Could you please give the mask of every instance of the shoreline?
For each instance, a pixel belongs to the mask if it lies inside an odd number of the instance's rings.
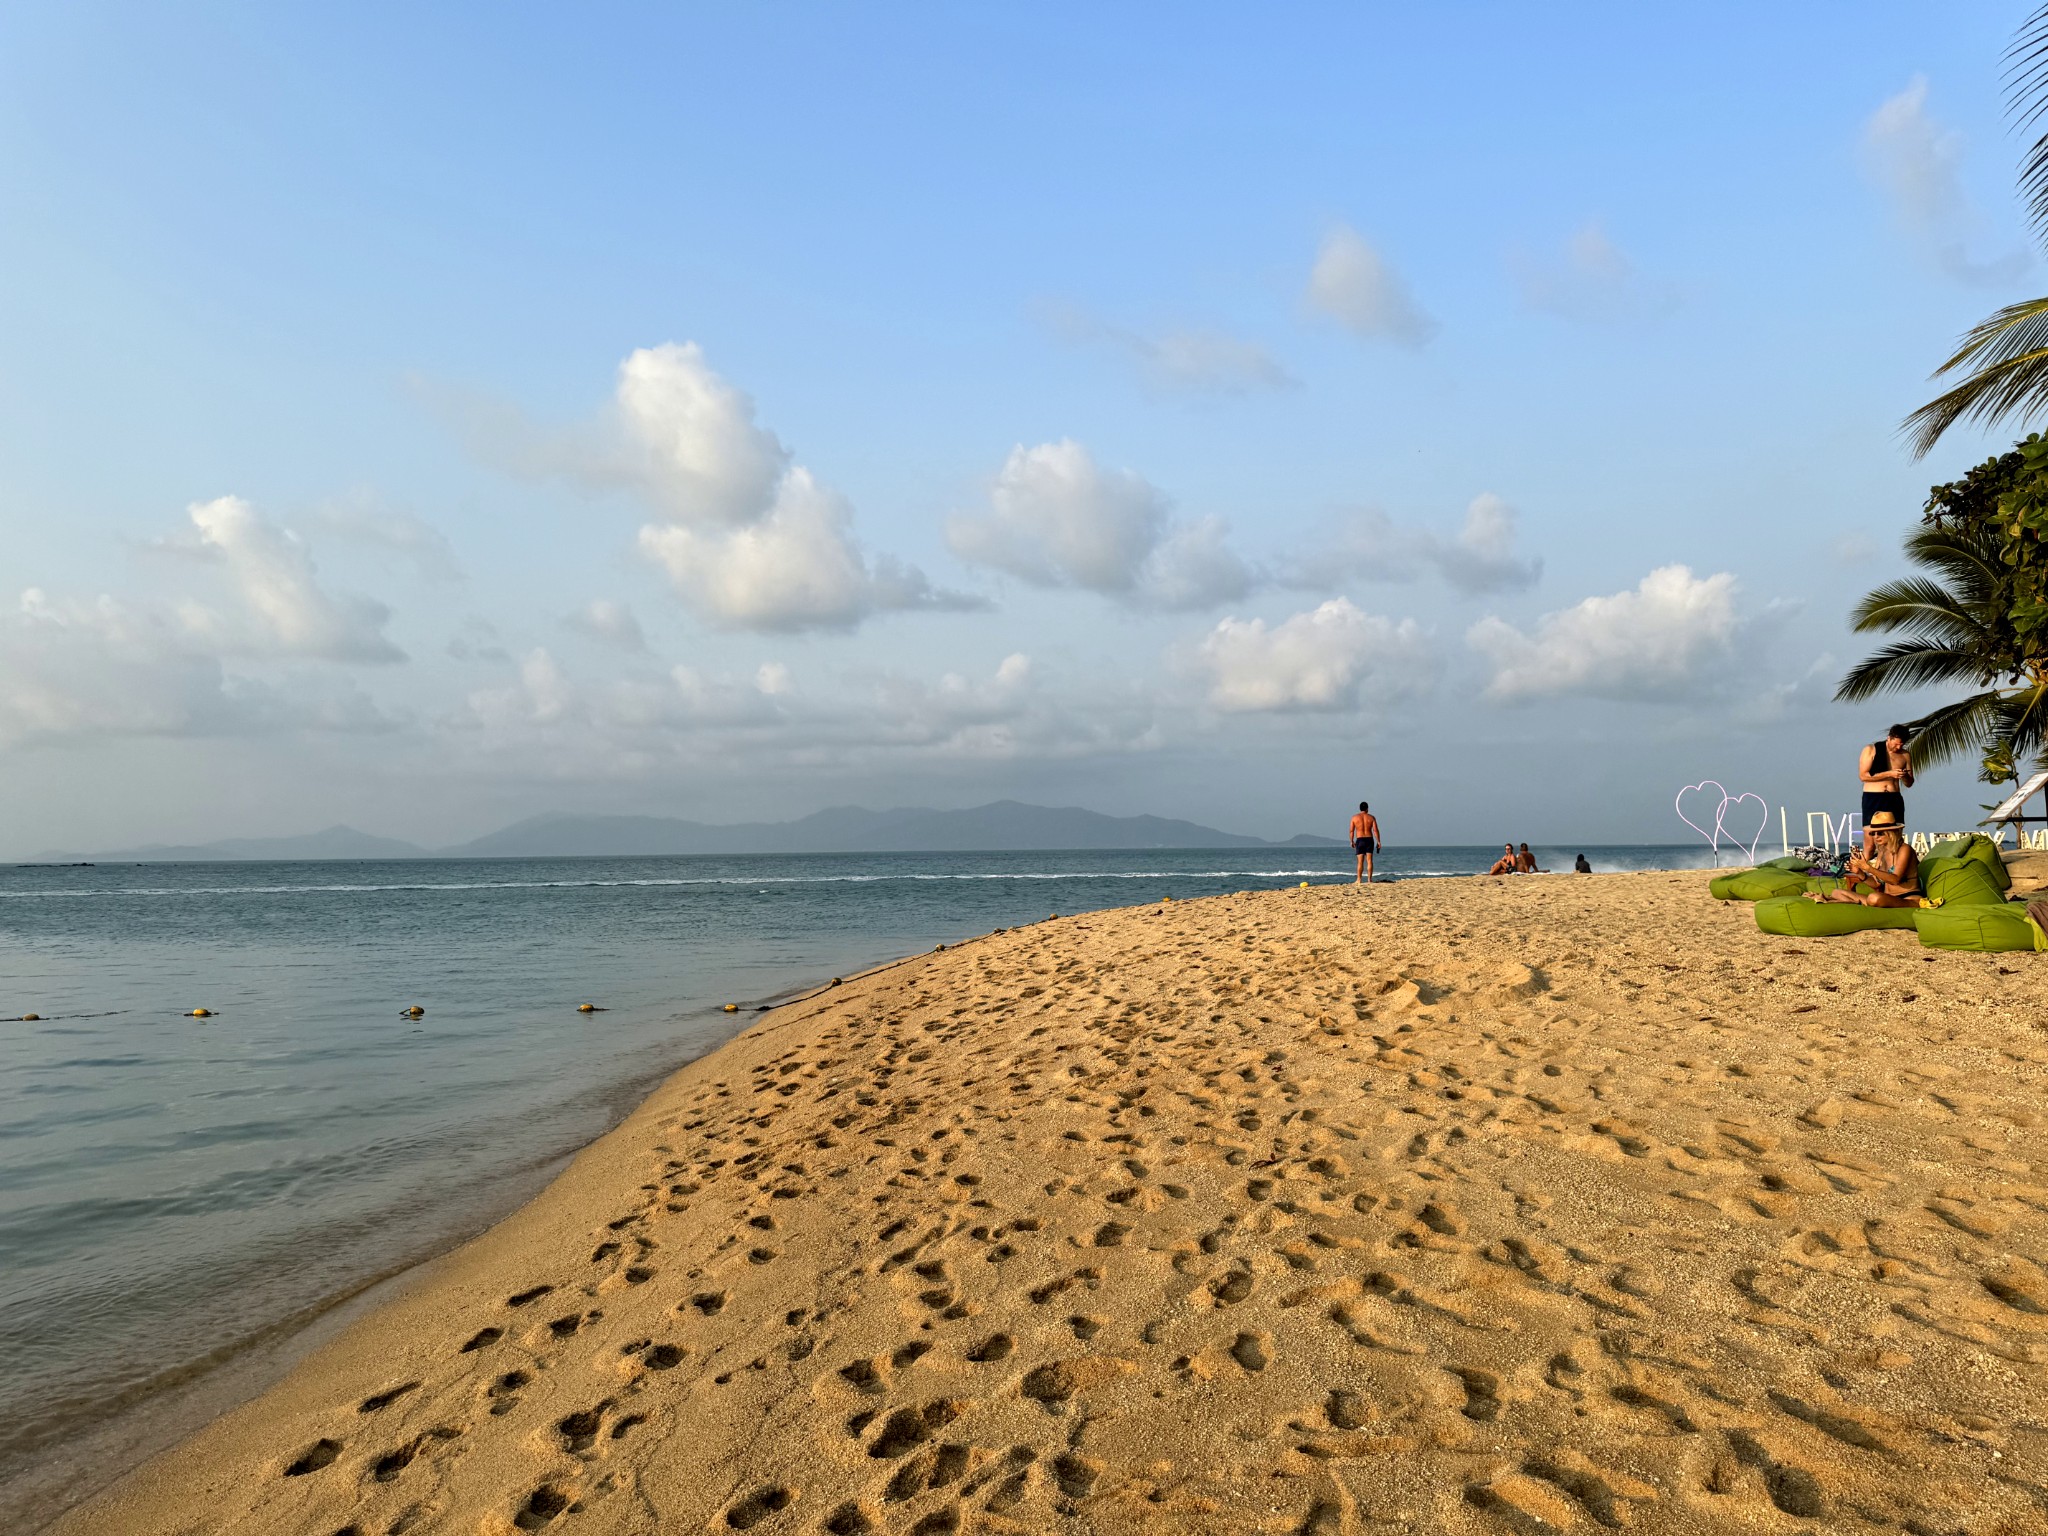
[[[541,1193],[580,1153],[614,1131],[675,1073],[715,1052],[764,1013],[811,1000],[830,989],[831,981],[809,981],[768,994],[761,1004],[745,1005],[734,1035],[689,1060],[628,1079],[607,1096],[613,1101],[604,1129],[588,1140],[560,1149],[518,1173],[495,1198],[479,1203],[475,1219],[459,1223],[440,1239],[252,1334],[225,1341],[214,1350],[171,1367],[111,1397],[112,1416],[103,1422],[50,1432],[65,1443],[61,1458],[45,1456],[45,1441],[28,1453],[40,1459],[7,1480],[4,1491],[29,1532],[42,1532],[149,1460],[171,1449],[217,1417],[260,1396],[353,1321],[397,1294],[440,1261],[514,1214]],[[854,975],[863,978],[922,957],[922,950],[873,962]],[[1381,876],[1380,885],[1416,879],[1491,878],[1478,875],[1409,874]],[[1632,870],[1625,873],[1686,873],[1692,866],[1674,866],[1668,870]],[[1316,884],[1345,885],[1349,880],[1325,879]]]
[[[955,988],[926,995],[920,991],[925,974],[936,968],[954,982],[1026,954],[1051,962],[1058,958],[1067,963],[1024,969],[1055,977],[1079,963],[1090,947],[1137,940],[1141,948],[1155,944],[1160,936],[1180,930],[1193,934],[1190,941],[1209,948],[1221,947],[1223,936],[1250,945],[1252,939],[1238,934],[1285,928],[1305,915],[1313,913],[1315,932],[1332,923],[1357,925],[1371,907],[1357,903],[1340,887],[1312,886],[1309,890],[1221,896],[1158,907],[1150,905],[1094,912],[946,946],[942,953],[914,954],[887,961],[849,978],[839,987],[825,985],[792,999],[756,1019],[717,1048],[665,1077],[621,1122],[570,1159],[568,1166],[526,1203],[475,1238],[409,1272],[414,1279],[338,1330],[338,1336],[314,1348],[284,1379],[260,1397],[234,1408],[178,1445],[152,1459],[85,1503],[58,1517],[50,1529],[57,1534],[172,1529],[273,1530],[307,1532],[308,1536],[327,1536],[341,1525],[349,1500],[369,1499],[374,1507],[383,1508],[382,1484],[408,1482],[433,1487],[425,1509],[437,1510],[451,1519],[458,1510],[485,1521],[485,1529],[508,1531],[552,1525],[557,1515],[570,1507],[572,1487],[599,1490],[591,1493],[592,1504],[579,1514],[597,1515],[605,1508],[616,1508],[616,1500],[607,1501],[600,1487],[607,1457],[623,1454],[606,1442],[577,1447],[571,1443],[578,1438],[564,1429],[546,1475],[555,1480],[519,1487],[517,1476],[506,1479],[515,1468],[506,1466],[510,1450],[499,1430],[499,1421],[515,1419],[526,1425],[526,1446],[544,1420],[536,1408],[522,1409],[517,1401],[498,1411],[506,1396],[552,1399],[560,1391],[577,1389],[556,1386],[571,1374],[587,1378],[591,1372],[614,1384],[605,1410],[597,1410],[601,1420],[608,1411],[623,1424],[623,1404],[640,1399],[652,1401],[671,1388],[686,1386],[686,1396],[702,1398],[683,1422],[657,1415],[657,1422],[689,1424],[689,1432],[716,1441],[729,1434],[731,1423],[748,1420],[719,1405],[715,1388],[732,1385],[730,1373],[715,1384],[705,1381],[715,1357],[725,1351],[732,1341],[723,1344],[692,1343],[687,1340],[655,1346],[656,1353],[668,1348],[678,1353],[668,1363],[648,1365],[644,1347],[637,1363],[631,1356],[570,1344],[565,1349],[584,1358],[572,1362],[555,1358],[565,1352],[563,1340],[608,1338],[625,1324],[609,1321],[607,1313],[631,1311],[636,1317],[668,1319],[666,1329],[676,1331],[675,1317],[700,1327],[726,1310],[725,1298],[729,1294],[737,1311],[744,1300],[741,1281],[768,1278],[793,1268],[804,1268],[813,1281],[839,1274],[833,1284],[842,1289],[872,1289],[876,1279],[890,1269],[874,1270],[872,1251],[876,1244],[851,1228],[864,1206],[851,1198],[851,1190],[832,1191],[828,1186],[807,1192],[791,1191],[790,1200],[819,1199],[818,1217],[824,1218],[820,1232],[785,1239],[771,1237],[742,1255],[737,1249],[761,1231],[774,1231],[774,1206],[767,1203],[759,1190],[731,1187],[760,1182],[722,1172],[730,1158],[707,1159],[713,1168],[712,1178],[680,1180],[699,1185],[687,1197],[657,1195],[635,1214],[609,1220],[595,1207],[614,1206],[634,1187],[621,1181],[628,1168],[643,1168],[650,1157],[666,1158],[671,1165],[686,1162],[694,1154],[676,1142],[682,1131],[690,1129],[685,1114],[699,1120],[698,1130],[717,1112],[716,1100],[730,1098],[745,1073],[768,1074],[756,1087],[780,1096],[775,1081],[793,1070],[780,1063],[805,1051],[815,1052],[807,1066],[795,1069],[791,1090],[808,1089],[825,1067],[825,1041],[835,1031],[841,1042],[863,1024],[879,1039],[894,1028],[884,1020],[922,1008],[940,1022],[927,1021],[918,1033],[939,1036],[939,1041],[919,1048],[914,1035],[899,1029],[896,1047],[884,1053],[898,1063],[881,1070],[885,1089],[878,1095],[871,1085],[866,1098],[874,1100],[873,1115],[891,1103],[887,1085],[908,1064],[930,1061],[947,1044],[943,1005],[951,997],[953,1014],[1000,1014],[1004,1018],[985,1020],[983,1055],[998,1049],[1026,1050],[1007,1018],[1023,1006],[1023,998],[1060,989],[1060,982],[1011,987]],[[1456,1021],[1456,1013],[1445,1019],[1439,1009],[1469,1006],[1516,1023],[1533,1026],[1550,1004],[1560,1001],[1559,982],[1577,989],[1581,979],[1570,974],[1597,964],[1588,956],[1531,964],[1524,960],[1503,959],[1500,964],[1521,966],[1520,979],[1501,980],[1500,965],[1481,957],[1477,972],[1469,961],[1453,980],[1441,951],[1430,957],[1433,969],[1440,974],[1425,979],[1412,957],[1387,956],[1388,987],[1368,990],[1357,981],[1345,982],[1359,1019],[1352,1025],[1329,1013],[1305,1030],[1306,1043],[1296,1042],[1294,1049],[1327,1051],[1348,1072],[1360,1062],[1353,1050],[1371,1053],[1371,1042],[1401,1035],[1432,1032]],[[1529,907],[1524,895],[1566,889],[1583,893],[1596,908],[1625,905],[1622,887],[1653,896],[1655,886],[1697,887],[1690,893],[1690,905],[1683,895],[1671,912],[1661,912],[1660,917],[1679,916],[1691,928],[1715,928],[1716,937],[1739,947],[1749,926],[1747,909],[1739,909],[1741,925],[1732,927],[1725,909],[1715,909],[1704,897],[1707,871],[1668,875],[1617,875],[1596,883],[1613,894],[1603,897],[1594,883],[1529,882],[1525,887],[1508,880],[1473,877],[1467,879],[1393,882],[1386,888],[1395,901],[1415,909],[1413,917],[1441,916],[1457,896],[1506,909],[1493,915],[1525,923],[1524,933],[1468,932],[1463,940],[1451,940],[1448,946],[1501,952],[1529,949],[1530,944],[1555,946],[1560,941],[1546,927],[1555,927],[1556,898],[1536,902],[1530,911]],[[960,1213],[941,1223],[955,1229],[935,1242],[953,1241],[975,1208],[1001,1204],[1013,1214],[1030,1207],[1032,1214],[1020,1218],[1035,1232],[1046,1223],[1038,1208],[1058,1206],[1063,1198],[1053,1196],[1048,1185],[1044,1194],[1025,1196],[1022,1187],[1010,1192],[1018,1204],[975,1196],[976,1189],[998,1182],[994,1172],[964,1177],[952,1194],[920,1199],[925,1194],[912,1174],[916,1167],[906,1167],[896,1179],[862,1185],[879,1210],[899,1204],[922,1207],[924,1219]],[[367,1404],[396,1387],[404,1387],[396,1402],[410,1396],[419,1407],[409,1407],[396,1428],[410,1430],[413,1439],[401,1443],[402,1463],[386,1480],[379,1470],[397,1451],[385,1451],[369,1472],[322,1479],[313,1475],[336,1461],[352,1463],[371,1448],[361,1437],[368,1426],[363,1421],[373,1412]],[[1124,1220],[1124,1216],[1150,1209],[1170,1210],[1176,1200],[1189,1200],[1189,1191],[1173,1196],[1170,1183],[1164,1201],[1145,1188],[1144,1178],[1136,1186],[1147,1198],[1116,1202],[1113,1190],[1105,1192],[1093,1232],[1077,1233],[1072,1242],[1087,1249],[1115,1249],[1110,1260],[1125,1256],[1140,1246],[1132,1228],[1143,1229],[1146,1219]],[[899,1089],[893,1102],[892,1118],[881,1122],[932,1126],[935,1138],[959,1137],[947,1154],[966,1148],[982,1123],[985,1133],[1026,1110],[991,1105],[986,1116],[965,1115],[956,1107],[950,1121],[922,1094],[904,1095]],[[1258,993],[1261,973],[1229,976],[1210,968],[1195,978],[1202,985],[1188,989],[1206,1000],[1188,1007],[1236,1007]],[[792,1352],[780,1371],[786,1377],[805,1374],[798,1364],[814,1352],[836,1363],[861,1330],[855,1319],[840,1326],[809,1326],[806,1351],[800,1356]],[[1495,1490],[1493,1493],[1462,1494],[1452,1507],[1461,1512],[1491,1507],[1489,1498],[1511,1506],[1518,1497],[1541,1505],[1542,1489],[1531,1492],[1512,1480],[1522,1474],[1503,1471],[1494,1481],[1460,1486]],[[760,1514],[745,1516],[749,1525],[778,1513],[765,1505],[774,1503],[770,1472],[790,1481],[787,1457],[742,1452],[730,1445],[719,1465],[742,1466],[750,1461],[767,1480],[756,1490],[766,1501]],[[465,1388],[458,1379],[477,1375],[482,1363],[474,1357],[499,1351],[501,1365],[506,1358],[527,1360],[534,1368],[497,1372],[499,1383],[515,1374],[529,1379],[493,1400],[481,1380]],[[741,1493],[719,1492],[716,1498],[669,1486],[657,1503],[665,1512],[688,1511],[689,1517],[714,1516]],[[1412,1255],[1474,1246],[1461,1230],[1438,1231],[1425,1214],[1415,1243],[1392,1242],[1394,1250]],[[729,1204],[733,1199],[771,1223],[720,1227],[715,1242],[712,1231],[704,1229],[705,1208],[721,1199]],[[1043,1483],[1049,1497],[1078,1501],[1077,1507],[1101,1502],[1095,1493],[1074,1494],[1067,1484],[1078,1484],[1079,1473],[1063,1482],[1051,1471],[1025,1477],[1025,1486],[1036,1489]],[[810,1529],[831,1510],[819,1488],[782,1487],[782,1492],[804,1512],[801,1528]],[[1242,1222],[1286,1214],[1285,1204],[1271,1204],[1271,1193],[1226,1201]],[[1133,1358],[1142,1348],[1120,1340],[1121,1354],[1105,1355],[1098,1349],[1084,1350],[1081,1359],[1114,1359],[1120,1363],[1099,1384],[1108,1393],[1111,1384],[1139,1368]],[[710,1292],[696,1292],[679,1300],[664,1295],[678,1284],[711,1284],[710,1276],[730,1274],[733,1282],[711,1310],[699,1304]],[[1835,947],[1827,949],[1828,968],[1867,962],[1883,947],[1830,941]],[[552,1291],[604,1303],[579,1313],[567,1333],[556,1336],[562,1320],[551,1317],[558,1302]],[[1269,1329],[1239,1333],[1243,1353],[1262,1357],[1272,1352],[1278,1322],[1294,1320],[1268,1318]],[[518,1300],[532,1284],[500,1294],[512,1282],[506,1276],[529,1272],[536,1283],[547,1285],[549,1320],[537,1314],[544,1309],[534,1297]],[[1078,1402],[1085,1394],[1081,1387],[1056,1398],[1032,1397],[1030,1384],[1036,1372],[1025,1375],[1022,1392],[1033,1413],[1049,1413],[1051,1403]],[[949,1329],[946,1319],[925,1316],[921,1326],[899,1322],[895,1326],[911,1326],[917,1335],[946,1334],[985,1310],[976,1305]],[[734,1120],[718,1135],[721,1144],[769,1140],[767,1125],[751,1136],[746,1129],[752,1119]],[[1142,1094],[1123,1102],[1124,1116],[1110,1110],[1110,1123],[1134,1127],[1105,1139],[1129,1143],[1143,1134],[1129,1116],[1131,1103],[1139,1103],[1143,1118]],[[559,1250],[572,1238],[592,1237],[600,1254],[607,1245],[615,1251],[601,1259],[571,1258]],[[1198,1375],[1205,1383],[1232,1369],[1255,1379],[1264,1379],[1264,1364],[1255,1372],[1225,1349],[1226,1360]],[[855,1377],[820,1369],[809,1372],[811,1395],[843,1388]],[[1635,1294],[1625,1287],[1603,1293],[1611,1299],[1618,1297],[1623,1312],[1655,1307],[1654,1297],[1629,1298]],[[802,1419],[804,1404],[790,1409],[788,1389],[764,1399],[764,1411],[772,1416],[779,1401],[784,1416]],[[1969,962],[1993,957],[1940,957],[1942,964],[1958,974],[1985,973],[1986,967]],[[453,1333],[464,1332],[467,1339],[496,1327],[499,1336],[465,1356]],[[295,1475],[290,1474],[291,1465],[320,1454],[319,1447],[332,1441],[336,1447],[329,1461]],[[864,1460],[857,1456],[850,1467],[832,1467],[850,1477],[892,1458],[871,1451]],[[227,1497],[235,1508],[215,1508],[205,1519],[219,1518],[223,1523],[194,1525],[189,1522],[218,1497]],[[954,1347],[954,1374],[967,1376],[986,1375]],[[619,1237],[604,1237],[604,1228],[630,1238],[647,1263],[635,1265],[623,1261],[633,1257]],[[1393,930],[1368,935],[1397,949],[1415,946]],[[886,1310],[896,1317],[917,1317],[916,1304],[903,1297]],[[947,1067],[963,1067],[959,1060],[941,1060],[937,1067],[926,1067],[920,1080],[943,1078]],[[1211,1138],[1248,1140],[1243,1128],[1211,1127]],[[1782,941],[1764,939],[1754,953],[1766,960],[1775,952],[1785,954]],[[442,1474],[438,1484],[407,1471],[415,1461]],[[1077,1361],[1053,1362],[1044,1367],[1055,1374],[1072,1366],[1080,1375],[1091,1375]],[[1263,1273],[1266,1266],[1249,1255],[1239,1260],[1244,1274]],[[1023,1465],[1053,1468],[1060,1458],[1053,1450]],[[1285,1268],[1318,1268],[1313,1248],[1300,1255],[1308,1261],[1304,1266],[1287,1259]],[[1108,1070],[1099,1060],[1089,1060],[1082,1083]],[[1375,1019],[1384,1019],[1387,1036],[1359,1032]],[[926,1350],[907,1344],[895,1349],[915,1362]],[[1045,1147],[1057,1162],[1064,1135],[1054,1135]],[[827,1141],[846,1144],[829,1128],[814,1137],[821,1148]],[[645,1304],[661,1291],[667,1304],[650,1315]],[[1444,1222],[1450,1230],[1464,1227],[1466,1217],[1447,1215]],[[835,1177],[860,1179],[860,1171],[848,1163]],[[554,1495],[542,1496],[554,1487],[566,1502],[549,1514]],[[1088,1343],[1080,1331],[1068,1337],[1066,1353],[1072,1354],[1076,1341]],[[1025,1090],[1012,1085],[1011,1091],[1023,1104],[1036,1106],[1037,1101],[1024,1098]],[[383,1380],[397,1375],[417,1375],[420,1379],[409,1384]],[[611,1525],[579,1520],[578,1529],[610,1529]],[[1333,1235],[1331,1252],[1345,1253],[1342,1234]],[[951,1026],[963,1044],[969,1038],[967,1024]],[[2035,1177],[2048,1177],[2048,1164],[2030,1164]],[[1116,1459],[1098,1456],[1080,1458],[1107,1467]],[[1238,1072],[1247,1083],[1259,1073],[1254,1065]],[[1663,1281],[1657,1281],[1653,1265],[1643,1271],[1663,1294]],[[1100,1274],[1082,1288],[1092,1293],[1104,1283]],[[842,1088],[826,1084],[822,1097],[838,1097]],[[1099,1055],[1110,1047],[1074,1045],[1079,1052],[1095,1051]],[[900,1137],[874,1138],[873,1145],[894,1145]],[[601,1274],[578,1273],[578,1268],[597,1263]],[[831,1483],[824,1473],[807,1473],[807,1480]],[[1018,1359],[1028,1364],[1029,1343],[1018,1348]],[[588,1397],[598,1390],[598,1383],[587,1383],[580,1391]],[[997,1297],[987,1297],[986,1312],[997,1313]],[[477,1487],[487,1485],[496,1491],[488,1497],[478,1497]],[[866,1506],[858,1495],[849,1506],[857,1514]],[[466,1325],[489,1316],[493,1321],[475,1330]],[[661,1190],[660,1183],[637,1181],[642,1189]],[[764,1530],[797,1529],[798,1525],[763,1525]],[[764,1117],[772,1123],[785,1111],[767,1110]],[[1423,1102],[1442,1104],[1439,1092],[1431,1092]],[[1175,1275],[1189,1272],[1177,1258],[1172,1266]],[[1322,1110],[1310,1122],[1331,1120],[1331,1112]],[[1320,1158],[1328,1167],[1343,1161],[1333,1155]],[[671,1284],[671,1275],[678,1265],[685,1278]],[[1101,930],[1104,938],[1083,940],[1081,935]],[[1254,1099],[1271,1096],[1269,1087],[1250,1094]],[[1359,1214],[1386,1202],[1385,1196],[1376,1197],[1374,1207],[1359,1207]],[[1305,1213],[1282,1224],[1305,1225]],[[958,1289],[963,1279],[947,1275],[948,1285]],[[1580,1133],[1611,1138],[1614,1133],[1595,1130]],[[770,1328],[765,1315],[759,1316],[757,1331]],[[914,1164],[924,1164],[923,1147],[917,1148]],[[748,1370],[778,1369],[757,1361]],[[886,1365],[878,1369],[884,1386],[890,1373]],[[980,1145],[974,1151],[987,1156],[996,1149]],[[794,1249],[807,1245],[818,1253],[799,1254]],[[1172,1249],[1154,1245],[1147,1251],[1164,1254]],[[1114,1164],[1093,1158],[1098,1171]],[[783,1056],[770,1059],[771,1048],[783,1048]],[[1805,958],[1805,951],[1793,946],[1790,955]],[[1361,1139],[1361,1128],[1353,1127],[1350,1140]],[[1019,1345],[1023,1330],[1019,1328],[1016,1336],[1004,1334]],[[1796,1012],[1809,1014],[1818,1010],[1801,1005]],[[866,1389],[851,1394],[857,1406]],[[1482,1038],[1498,1041],[1499,1035],[1482,1032]],[[1045,1341],[1041,1336],[1036,1353],[1045,1353]],[[360,1488],[369,1491],[358,1494],[357,1478],[366,1477]],[[1129,1185],[1131,1173],[1115,1175]],[[1275,1181],[1252,1179],[1250,1187]],[[649,1471],[643,1467],[635,1474],[644,1480]],[[722,1077],[724,1085],[712,1087],[712,1079]],[[739,1528],[728,1511],[726,1524]],[[541,1281],[538,1271],[546,1271],[552,1278]],[[538,1337],[532,1337],[533,1325],[541,1324]],[[512,1347],[513,1355],[501,1355],[504,1346]],[[1461,1095],[1453,1090],[1447,1096],[1455,1102]],[[1819,966],[1793,967],[1794,970],[1816,970]],[[964,1296],[954,1305],[970,1307]],[[1270,1024],[1270,1017],[1260,1017],[1260,1026]],[[677,1370],[676,1365],[691,1362],[689,1369]],[[535,1308],[532,1316],[522,1315],[528,1306]],[[816,1181],[815,1172],[798,1175]],[[768,1253],[767,1259],[754,1259],[753,1254]],[[1184,1010],[1173,1004],[1172,1011],[1177,1016]],[[1290,1021],[1295,1027],[1305,1023],[1301,1018]],[[1052,1003],[1045,1003],[1039,1011],[1050,1011]],[[1279,1178],[1300,1176],[1291,1170]],[[379,1417],[386,1411],[381,1405],[374,1411]],[[1393,896],[1402,889],[1414,895]],[[1832,1112],[1839,1125],[1842,1111]],[[1219,1282],[1228,1288],[1228,1273]],[[1355,1491],[1342,1496],[1356,1501]],[[1112,1228],[1122,1228],[1105,1241]],[[1463,893],[1448,889],[1465,885]],[[1991,968],[1996,975],[2005,974],[2001,968]],[[1101,1095],[1083,1092],[1083,1099]],[[778,1251],[769,1245],[787,1243]],[[829,1016],[844,1015],[833,1024]],[[1638,1477],[1635,1485],[1650,1486]],[[1216,930],[1218,922],[1231,926]],[[1193,1268],[1201,1268],[1203,1261],[1195,1261]],[[1397,1200],[1388,1209],[1401,1208]]]
[[[752,1007],[750,1020],[725,1039],[677,1067],[652,1075],[644,1092],[627,1099],[614,1122],[589,1142],[546,1160],[545,1175],[483,1225],[310,1310],[306,1316],[273,1326],[274,1338],[263,1335],[227,1347],[232,1353],[215,1366],[196,1365],[192,1380],[164,1390],[180,1426],[167,1432],[148,1425],[121,1439],[133,1447],[147,1442],[150,1448],[131,1454],[118,1472],[99,1478],[89,1490],[41,1498],[32,1484],[15,1508],[32,1520],[26,1536],[59,1536],[100,1501],[225,1418],[250,1409],[283,1382],[353,1331],[438,1281],[444,1268],[519,1219],[552,1194],[578,1162],[626,1130],[676,1080],[771,1022],[774,1014],[927,958],[927,951],[887,958],[843,977],[801,984]],[[267,1356],[248,1377],[236,1378],[246,1356]],[[956,951],[989,936],[975,935],[929,952]],[[176,1400],[186,1393],[197,1403]]]
[[[552,1185],[578,1156],[620,1128],[660,1087],[682,1070],[712,1055],[762,1016],[826,990],[832,983],[809,981],[771,993],[762,1003],[747,1005],[732,1034],[682,1063],[633,1075],[607,1092],[606,1126],[594,1136],[544,1156],[509,1179],[487,1200],[477,1202],[475,1218],[456,1224],[444,1238],[251,1334],[225,1341],[213,1351],[164,1370],[110,1398],[111,1416],[80,1431],[66,1430],[62,1459],[46,1456],[46,1441],[30,1452],[41,1458],[4,1485],[9,1504],[28,1536],[53,1530],[62,1519],[221,1416],[253,1402],[349,1327],[431,1277],[437,1265],[515,1215]],[[901,963],[888,959],[870,970]]]

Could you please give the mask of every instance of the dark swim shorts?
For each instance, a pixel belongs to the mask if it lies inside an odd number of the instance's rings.
[[[1354,853],[1360,855],[1371,854],[1375,852],[1375,840],[1369,837],[1353,839],[1352,848]]]
[[[1866,826],[1877,811],[1891,811],[1903,824],[1905,816],[1905,808],[1902,794],[1897,791],[1863,791],[1862,796],[1862,818]]]

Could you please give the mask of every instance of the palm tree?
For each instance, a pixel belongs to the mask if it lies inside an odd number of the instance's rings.
[[[1961,382],[1910,415],[1902,425],[1917,457],[1924,456],[1951,426],[1962,420],[1988,425],[2016,412],[2025,420],[2048,408],[2048,297],[2008,305],[1973,328],[1936,372],[1937,378],[1968,369]],[[2008,54],[2008,110],[2019,128],[2032,130],[2048,116],[2048,4],[2043,5],[2023,24]],[[2037,235],[2048,241],[2048,131],[2033,143],[2022,163],[2019,184]]]
[[[2003,535],[1988,519],[1950,526],[1928,523],[1909,536],[1904,547],[1908,560],[1928,573],[1885,584],[1865,596],[1851,617],[1856,632],[1901,633],[1905,636],[1862,660],[1842,679],[1834,698],[1854,703],[1883,694],[1941,684],[1971,686],[1975,691],[1910,723],[1916,760],[1930,765],[1992,745],[2019,759],[2041,749],[2048,740],[2048,673],[2041,658],[2029,658],[2012,621],[2012,571],[2001,558]]]

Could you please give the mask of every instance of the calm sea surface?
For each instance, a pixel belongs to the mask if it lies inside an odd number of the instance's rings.
[[[151,1404],[248,1348],[290,1333],[342,1297],[489,1224],[625,1112],[654,1081],[743,1027],[762,1002],[903,953],[1060,913],[1348,876],[1351,856],[1339,849],[140,865],[0,868],[0,1016],[39,1013],[37,1022],[0,1022],[0,1484],[44,1482],[84,1428],[148,1415]],[[1491,849],[1395,849],[1381,869],[1407,877],[1483,870]],[[1589,848],[1600,870],[1700,864],[1697,849]],[[64,1473],[73,1493],[110,1467]],[[1545,867],[1570,867],[1571,850],[1544,849]]]

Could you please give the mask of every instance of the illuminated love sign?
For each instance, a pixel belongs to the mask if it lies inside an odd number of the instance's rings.
[[[1756,849],[1767,826],[1769,805],[1761,797],[1750,791],[1731,796],[1719,782],[1710,779],[1681,788],[1675,799],[1675,810],[1681,820],[1708,841],[1718,868],[1720,839],[1724,835],[1729,835],[1733,849],[1744,849],[1744,842],[1728,825],[1730,812],[1735,810],[1739,821],[1739,807],[1745,802],[1754,802],[1758,810],[1759,822],[1754,834],[1747,840],[1746,853],[1751,863],[1755,862]],[[1710,830],[1688,815],[1685,809],[1687,795],[1701,795],[1700,809],[1704,820],[1708,803],[1705,792],[1710,790],[1719,798],[1712,811]]]

